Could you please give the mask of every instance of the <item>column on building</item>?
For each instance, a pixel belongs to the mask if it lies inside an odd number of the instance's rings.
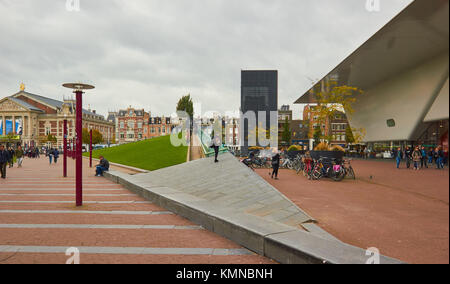
[[[2,117],[2,127],[3,125],[2,133],[0,133],[0,135],[7,135],[5,134],[6,132],[6,122],[4,114]]]

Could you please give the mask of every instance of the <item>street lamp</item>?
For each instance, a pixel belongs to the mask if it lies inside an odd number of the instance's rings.
[[[82,113],[82,98],[83,90],[88,90],[96,88],[90,85],[79,83],[67,83],[62,86],[73,90],[76,95],[76,154],[75,152],[76,158],[76,206],[82,206],[82,118],[83,120]]]
[[[92,168],[92,140],[93,134],[92,125],[90,125],[90,143],[89,147],[90,155],[90,168]]]
[[[63,163],[63,177],[67,177],[67,139],[67,114],[64,114],[64,119],[63,142]]]

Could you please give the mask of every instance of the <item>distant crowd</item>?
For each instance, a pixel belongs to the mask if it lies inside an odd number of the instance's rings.
[[[41,154],[45,154],[45,156],[48,160],[50,165],[57,164],[60,154],[62,150],[57,148],[47,147],[37,148],[39,147],[26,147],[24,150],[21,145],[16,147],[12,146],[7,147],[4,145],[0,144],[0,175],[2,179],[6,179],[6,168],[13,168],[16,163],[18,168],[21,168],[25,157],[32,159],[39,159],[41,156]],[[102,155],[100,158],[100,163],[96,167],[96,176],[103,176],[104,172],[109,170],[109,163]]]
[[[418,146],[414,148],[406,147],[405,151],[400,148],[394,151],[394,155],[397,164],[397,168],[401,167],[402,162],[405,162],[405,165],[408,169],[412,167],[415,170],[419,170],[424,168],[435,167],[438,169],[443,169],[448,162],[448,157],[440,146],[436,148],[429,148],[427,149],[423,146]]]
[[[40,148],[36,147],[26,147],[24,150],[21,145],[16,147],[12,146],[7,147],[4,145],[0,145],[0,174],[1,178],[6,179],[6,168],[13,168],[16,163],[18,168],[21,168],[25,157],[35,159],[40,158],[40,155],[43,154],[49,159],[49,164],[57,163],[59,156],[60,151],[56,148],[44,147]]]

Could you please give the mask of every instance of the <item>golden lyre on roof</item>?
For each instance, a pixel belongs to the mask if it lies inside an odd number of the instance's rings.
[[[22,82],[20,85],[20,90],[23,91],[25,90],[25,84]]]

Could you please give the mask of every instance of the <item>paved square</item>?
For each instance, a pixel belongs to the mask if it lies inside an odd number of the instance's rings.
[[[357,180],[346,180],[338,183],[328,179],[317,181],[311,181],[301,175],[296,175],[295,171],[281,170],[280,180],[271,180],[268,174],[268,170],[256,170],[259,174],[306,212],[318,221],[318,225],[342,241],[361,248],[377,247],[383,255],[396,258],[409,263],[449,263],[449,169],[437,170],[433,168],[416,171],[405,169],[396,170],[394,162],[382,161],[362,161],[358,160],[351,163],[356,172]]]
[[[8,169],[6,180],[0,180],[0,263],[55,263],[64,264],[69,257],[65,255],[66,248],[77,247],[81,253],[81,263],[178,263],[269,264],[274,262],[255,254],[228,240],[208,231],[137,196],[121,186],[110,182],[103,178],[94,177],[94,170],[88,168],[88,161],[84,159],[84,207],[75,208],[74,169],[74,161],[69,159],[68,178],[62,178],[62,165],[60,160],[57,165],[49,165],[48,159],[25,159],[23,168]]]

